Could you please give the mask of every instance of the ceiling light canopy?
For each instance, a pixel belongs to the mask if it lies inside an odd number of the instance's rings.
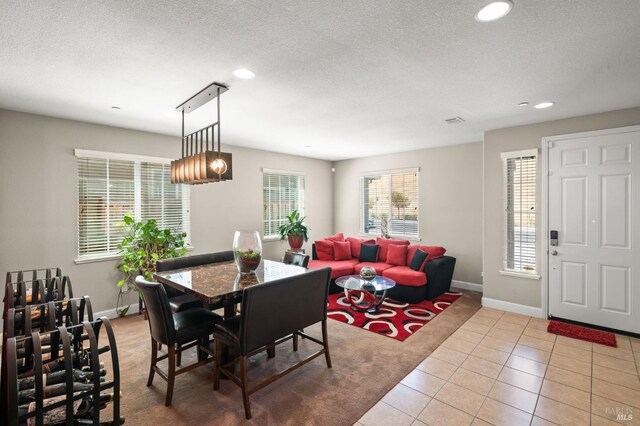
[[[523,107],[527,106],[530,104],[527,102],[522,102],[518,104],[518,106]]]
[[[501,0],[492,2],[483,7],[476,15],[475,19],[480,22],[489,22],[497,20],[507,15],[511,10],[513,5],[511,1],[507,0]]]
[[[534,108],[539,109],[549,108],[550,107],[554,105],[554,102],[542,102],[535,105]]]
[[[240,68],[233,71],[234,76],[241,79],[251,79],[255,77],[255,73],[250,70],[244,68]]]

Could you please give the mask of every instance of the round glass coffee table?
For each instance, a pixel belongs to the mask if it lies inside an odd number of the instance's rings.
[[[387,290],[395,286],[395,281],[385,277],[377,276],[371,280],[366,280],[357,275],[347,275],[336,279],[335,283],[344,289],[345,296],[351,305],[352,309],[363,312],[374,313],[378,311],[379,307],[386,298]]]

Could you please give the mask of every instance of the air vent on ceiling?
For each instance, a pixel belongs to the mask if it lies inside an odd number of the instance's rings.
[[[458,116],[452,118],[446,119],[444,121],[449,124],[457,124],[464,123],[465,121],[465,120]]]

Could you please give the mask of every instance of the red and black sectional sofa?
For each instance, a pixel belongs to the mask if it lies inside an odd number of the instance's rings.
[[[345,275],[358,274],[363,267],[372,266],[378,274],[396,281],[396,286],[389,290],[387,294],[389,298],[408,303],[417,303],[425,299],[431,300],[450,289],[456,258],[445,255],[446,249],[438,246],[413,245],[407,240],[379,238],[367,240],[351,237],[345,238],[342,232],[321,240],[316,240],[312,246],[312,258],[308,266],[311,270],[329,266],[332,270],[330,293],[336,293],[343,290],[335,284],[335,279]]]

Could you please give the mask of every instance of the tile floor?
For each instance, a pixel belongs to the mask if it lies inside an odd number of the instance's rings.
[[[546,333],[548,321],[487,308],[482,308],[454,333],[363,416],[356,424],[365,426],[380,425],[532,425],[569,424],[575,425],[640,424],[640,339],[617,335],[618,347],[614,348]]]

